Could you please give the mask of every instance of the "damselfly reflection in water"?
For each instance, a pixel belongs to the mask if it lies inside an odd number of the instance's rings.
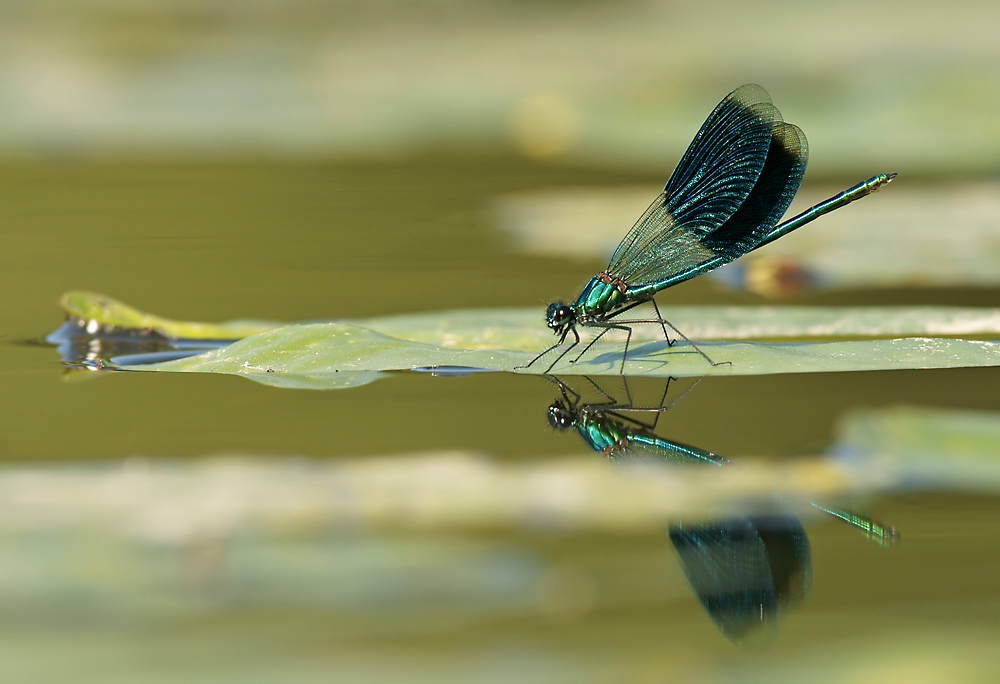
[[[802,130],[784,120],[761,85],[747,84],[731,92],[709,115],[656,199],[621,242],[606,269],[591,279],[571,305],[555,301],[547,308],[546,323],[560,339],[528,363],[529,367],[548,353],[564,344],[571,333],[574,340],[548,365],[547,373],[580,342],[577,325],[601,330],[571,362],[577,361],[612,328],[627,333],[619,372],[623,373],[634,324],[659,324],[669,345],[673,344],[667,328],[688,342],[709,364],[718,365],[661,315],[653,296],[664,289],[713,270],[767,244],[821,216],[880,189],[894,178],[896,173],[878,174],[816,205],[785,222],[778,224],[799,188],[806,169],[809,146]],[[624,314],[648,302],[656,313],[654,318],[619,318]]]
[[[779,615],[794,601],[804,598],[811,586],[811,558],[809,542],[799,520],[791,515],[741,516],[718,521],[672,522],[667,531],[685,576],[704,607],[721,632],[733,642],[755,641],[776,634]],[[658,406],[652,407],[635,406],[626,379],[622,378],[626,400],[620,403],[590,378],[584,378],[602,397],[597,403],[584,403],[582,396],[559,379],[545,376],[559,386],[560,396],[548,408],[548,422],[554,429],[575,429],[589,447],[617,463],[726,465],[730,461],[711,452],[656,436],[654,431],[660,416],[696,386],[697,382],[668,405],[664,405],[672,379],[668,379]],[[899,537],[894,529],[852,512],[813,503],[814,507],[846,523],[880,546],[889,546]],[[639,417],[642,413],[652,418],[646,422]]]

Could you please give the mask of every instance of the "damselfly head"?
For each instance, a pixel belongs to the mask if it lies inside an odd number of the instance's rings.
[[[557,429],[566,429],[572,427],[576,417],[575,411],[559,399],[549,406],[547,414],[548,420],[550,427]]]
[[[547,309],[546,316],[547,325],[551,329],[558,335],[562,333],[566,327],[573,325],[575,321],[576,316],[575,312],[571,306],[565,304],[554,302],[549,305]]]

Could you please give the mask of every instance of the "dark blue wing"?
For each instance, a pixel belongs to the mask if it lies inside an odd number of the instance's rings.
[[[759,520],[740,518],[717,523],[699,524],[675,524],[669,528],[668,535],[677,553],[683,570],[696,594],[710,616],[726,637],[736,643],[752,638],[772,638],[776,632],[779,613],[789,601],[803,598],[809,587],[811,576],[811,565],[808,541],[798,521],[793,518],[779,517]]]
[[[778,603],[765,547],[749,520],[738,519],[717,524],[673,525],[667,532],[677,554],[682,568],[695,593],[713,620],[726,637],[735,642],[742,641],[752,634],[762,632],[771,637],[777,631]]]
[[[772,139],[761,175],[746,200],[729,220],[718,229],[703,237],[702,244],[723,257],[728,262],[754,249],[770,232],[784,214],[798,190],[806,169],[808,154],[808,144],[804,133],[796,125],[777,121],[772,133]]]
[[[805,171],[808,152],[805,136],[795,125],[785,123],[762,87],[748,84],[734,91],[713,111],[682,158],[663,191],[620,244],[606,272],[626,283],[632,296],[654,292],[730,262],[758,245],[783,215],[798,188]]]

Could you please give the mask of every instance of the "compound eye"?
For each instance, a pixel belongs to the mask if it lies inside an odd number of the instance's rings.
[[[571,425],[571,421],[564,407],[559,403],[555,403],[549,407],[547,416],[550,427],[554,428],[563,429]]]
[[[571,310],[569,306],[565,305],[558,305],[553,312],[553,320],[558,323],[563,323],[569,320],[571,316]]]

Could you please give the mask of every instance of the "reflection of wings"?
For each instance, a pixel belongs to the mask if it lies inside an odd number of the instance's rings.
[[[798,521],[792,518],[774,518],[756,522],[744,518],[709,524],[675,524],[667,531],[683,570],[696,594],[710,616],[726,637],[736,643],[751,638],[771,638],[776,634],[779,610],[788,600],[801,598],[808,589],[811,567],[808,542]]]
[[[709,116],[673,172],[662,193],[621,242],[606,271],[609,276],[623,280],[631,290],[649,289],[653,292],[721,266],[755,248],[783,216],[804,175],[808,153],[805,135],[795,126],[784,122],[763,87],[751,84],[740,87],[728,95]]]

